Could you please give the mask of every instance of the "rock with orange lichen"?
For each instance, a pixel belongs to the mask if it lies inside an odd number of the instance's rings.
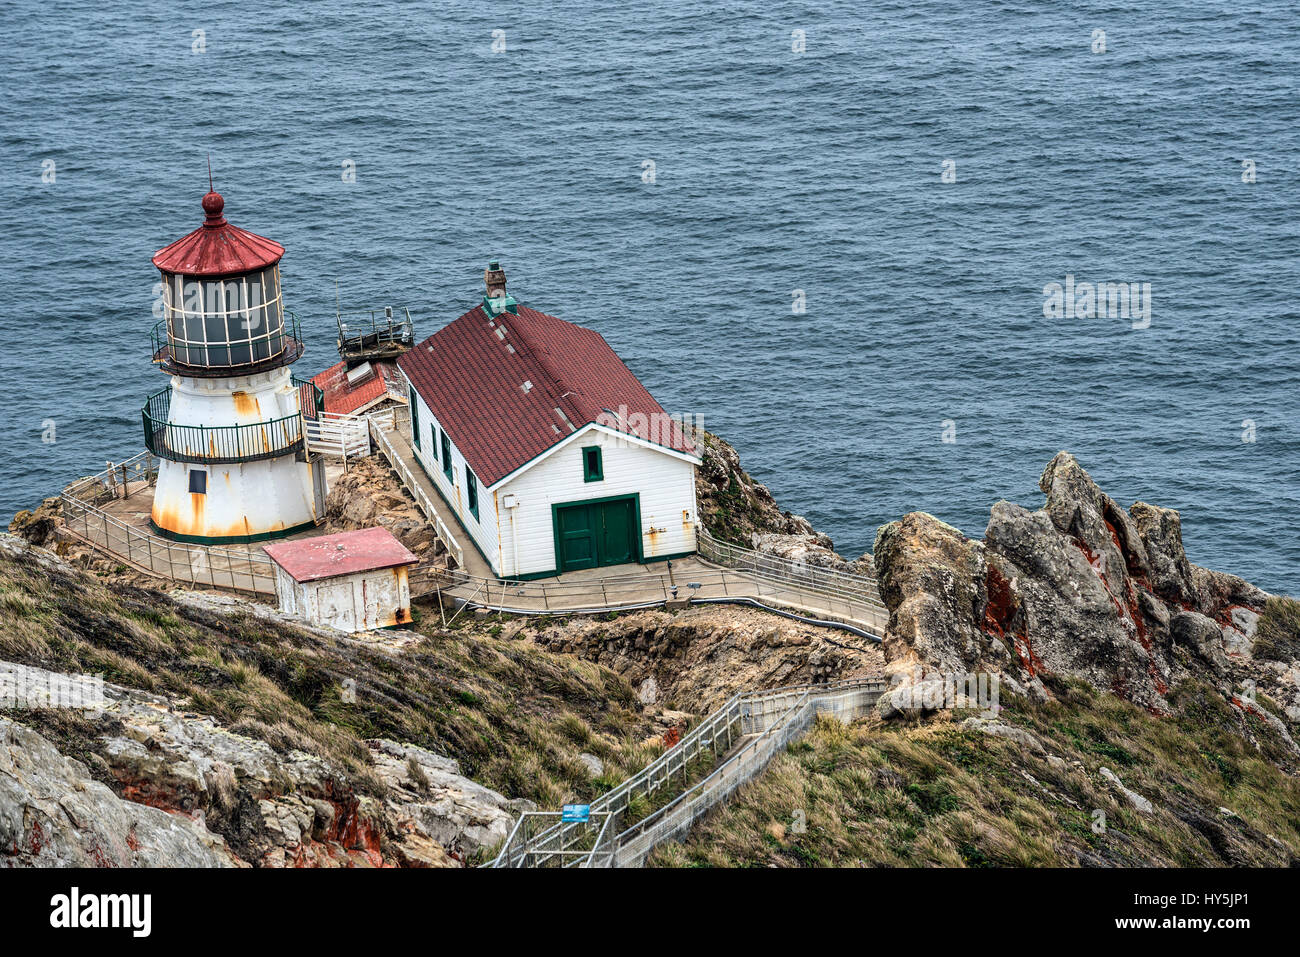
[[[200,821],[125,799],[92,778],[86,765],[62,755],[44,736],[8,718],[0,716],[0,866],[75,867],[230,867],[241,864],[219,836],[208,830]]]
[[[1167,711],[1169,688],[1189,675],[1212,681],[1224,691],[1260,672],[1251,658],[1252,636],[1268,594],[1239,578],[1191,565],[1183,548],[1179,513],[1139,501],[1127,513],[1102,491],[1074,457],[1062,451],[1046,466],[1039,483],[1047,501],[1036,512],[1005,501],[993,506],[983,541],[973,541],[931,516],[915,512],[880,529],[874,550],[881,594],[891,613],[884,648],[893,669],[932,677],[935,672],[954,675],[986,670],[999,672],[1013,688],[1041,689],[1041,676],[1077,677],[1155,712]]]
[[[85,731],[78,741],[113,791],[92,780],[87,768],[79,764],[74,793],[90,788],[100,801],[107,794],[141,820],[174,819],[183,830],[209,835],[226,859],[264,867],[413,866],[459,866],[470,855],[507,837],[518,804],[460,775],[456,762],[423,749],[378,739],[367,742],[374,766],[370,794],[359,790],[357,782],[322,759],[291,748],[282,750],[229,730],[211,718],[179,708],[166,697],[104,683],[102,707],[85,717]],[[85,836],[92,848],[107,847],[106,860],[130,863],[107,838],[82,835],[52,810],[48,813],[71,860],[80,860],[76,844]],[[6,664],[17,687],[44,687],[52,675],[37,668]],[[0,795],[0,817],[7,813],[20,827],[30,803]],[[8,756],[10,766],[31,766],[44,761],[15,747]],[[180,846],[174,864],[210,865]],[[29,730],[16,725],[19,744],[29,744]],[[6,768],[0,755],[0,779]]]

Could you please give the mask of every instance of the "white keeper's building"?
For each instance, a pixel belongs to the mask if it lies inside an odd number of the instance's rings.
[[[659,561],[696,552],[697,514],[694,470],[701,460],[678,420],[669,416],[598,333],[519,304],[505,292],[505,274],[494,260],[485,272],[486,294],[481,303],[403,355],[398,364],[410,383],[411,443],[425,472],[496,575],[509,581],[539,578],[574,570]]]

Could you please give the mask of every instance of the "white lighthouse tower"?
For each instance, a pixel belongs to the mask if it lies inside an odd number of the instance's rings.
[[[223,217],[224,199],[211,189],[203,198],[204,225],[157,252],[152,261],[161,272],[165,318],[154,327],[153,357],[172,378],[169,387],[149,397],[143,410],[145,443],[160,461],[151,521],[158,533],[183,542],[239,543],[278,538],[315,525],[323,515],[325,484],[322,462],[308,460],[303,417],[317,414],[320,393],[313,384],[292,378],[288,366],[304,352],[296,319],[283,310],[278,264],[285,251],[280,244],[233,226]]]

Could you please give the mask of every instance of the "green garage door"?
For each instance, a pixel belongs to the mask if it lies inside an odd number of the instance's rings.
[[[639,561],[636,500],[630,497],[612,500],[556,506],[554,519],[558,553],[557,564],[560,572]]]

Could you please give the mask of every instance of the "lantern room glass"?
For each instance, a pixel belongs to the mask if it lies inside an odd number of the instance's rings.
[[[285,334],[278,265],[237,277],[218,279],[187,278],[180,274],[164,275],[164,303],[171,354],[176,362],[188,366],[214,368],[247,366],[274,358],[285,351],[287,340]]]

